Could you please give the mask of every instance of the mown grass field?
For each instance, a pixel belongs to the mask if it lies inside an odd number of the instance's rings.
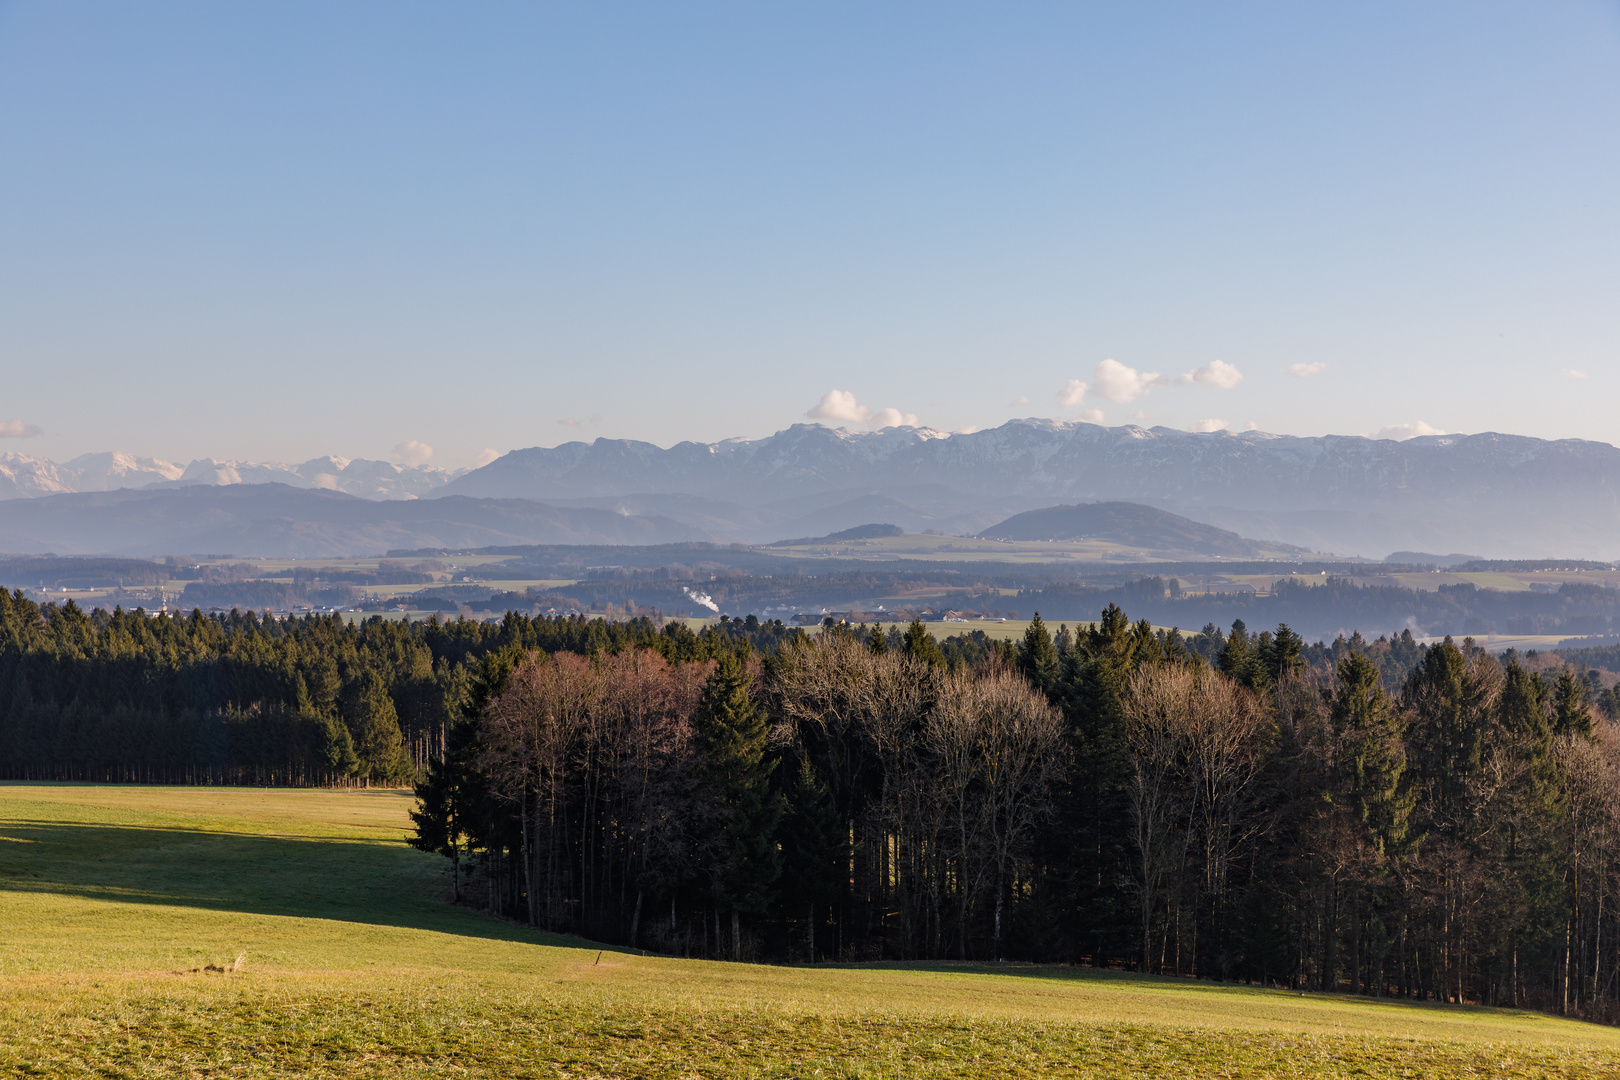
[[[1508,1011],[1375,1002],[1051,967],[926,965],[789,968],[684,961],[631,954],[528,931],[445,903],[442,863],[403,846],[409,798],[401,793],[70,787],[0,785],[0,1075],[70,1077],[1031,1077],[1612,1077],[1620,1074],[1620,1031]]]

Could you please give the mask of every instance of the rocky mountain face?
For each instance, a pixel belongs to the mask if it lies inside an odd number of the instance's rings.
[[[427,466],[408,466],[383,461],[326,456],[298,464],[260,463],[198,459],[185,466],[121,452],[86,454],[63,463],[16,453],[0,454],[0,500],[58,494],[140,488],[279,483],[294,487],[333,490],[370,499],[393,499],[419,497],[443,485],[463,472]]]
[[[1331,552],[1379,557],[1395,549],[1486,551],[1494,557],[1566,556],[1609,559],[1620,555],[1620,449],[1604,443],[1493,434],[1430,436],[1401,441],[1335,436],[1307,438],[1248,433],[1196,432],[1021,419],[991,430],[955,435],[911,427],[860,434],[803,423],[764,439],[682,444],[666,449],[628,439],[518,450],[446,484],[438,493],[573,502],[644,513],[651,507],[676,520],[731,522],[737,539],[827,532],[868,521],[892,521],[909,528],[975,533],[1014,513],[1059,503],[1119,500],[1148,504],[1247,536]]]

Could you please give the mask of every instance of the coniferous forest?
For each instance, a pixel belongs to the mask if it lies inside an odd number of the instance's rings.
[[[416,845],[449,858],[456,900],[563,933],[681,955],[773,960],[1014,959],[1073,963],[1379,996],[1524,1006],[1609,1021],[1620,1018],[1620,744],[1613,691],[1569,664],[1547,669],[1450,641],[1423,646],[1409,636],[1308,646],[1290,631],[1165,634],[1109,605],[1095,624],[1052,632],[1037,620],[1019,644],[963,636],[937,643],[925,628],[826,626],[814,635],[749,618],[692,631],[683,623],[508,617],[500,623],[179,616],[43,605],[0,591],[0,775],[13,779],[186,783],[417,785]]]

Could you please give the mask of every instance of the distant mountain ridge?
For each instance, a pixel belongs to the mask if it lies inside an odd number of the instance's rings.
[[[459,496],[436,500],[368,500],[340,492],[297,488],[280,483],[123,490],[56,495],[7,503],[0,512],[0,551],[153,556],[213,552],[284,558],[338,557],[404,548],[457,548],[535,544],[653,544],[711,540],[710,534],[664,518],[623,515],[604,510],[553,507],[526,500],[475,499]]]
[[[711,501],[704,511],[713,519],[729,503],[741,515],[762,513],[777,520],[797,510],[797,524],[748,538],[823,533],[873,520],[893,521],[914,532],[926,527],[973,534],[1011,514],[1060,502],[1127,501],[1144,503],[1251,537],[1344,554],[1376,555],[1392,550],[1485,550],[1498,557],[1573,556],[1610,559],[1620,554],[1620,449],[1600,441],[1539,439],[1493,433],[1429,436],[1397,441],[1351,436],[1292,437],[1256,432],[1194,432],[1029,419],[982,431],[954,435],[924,428],[891,428],[869,434],[802,423],[764,439],[680,444],[666,449],[634,440],[607,440],[514,451],[445,485],[435,493],[563,501],[664,500],[662,512],[681,519],[678,496]]]
[[[1570,557],[1611,560],[1620,555],[1620,449],[1606,443],[1495,434],[1426,436],[1399,442],[1352,436],[1293,437],[1254,432],[1207,432],[1026,419],[967,434],[904,426],[865,433],[801,423],[764,438],[661,446],[618,438],[516,450],[481,468],[460,472],[325,457],[294,466],[199,460],[185,467],[125,454],[87,455],[61,466],[19,454],[0,455],[0,500],[119,488],[278,483],[305,489],[331,489],[370,499],[516,499],[628,517],[666,520],[699,535],[735,542],[767,543],[785,536],[822,536],[878,520],[911,530],[974,535],[1018,513],[1053,506],[1115,501],[1145,504],[1261,542],[1289,544],[1321,552],[1377,557],[1386,552],[1479,551],[1492,558]]]

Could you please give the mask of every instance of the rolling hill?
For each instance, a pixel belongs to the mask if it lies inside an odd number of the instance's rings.
[[[981,535],[992,539],[1027,541],[1105,540],[1157,552],[1250,559],[1274,556],[1280,548],[1288,551],[1288,545],[1263,544],[1227,530],[1204,524],[1156,508],[1127,502],[1100,502],[1074,505],[1060,505],[1018,514],[984,531]],[[1304,555],[1301,548],[1291,550]]]

